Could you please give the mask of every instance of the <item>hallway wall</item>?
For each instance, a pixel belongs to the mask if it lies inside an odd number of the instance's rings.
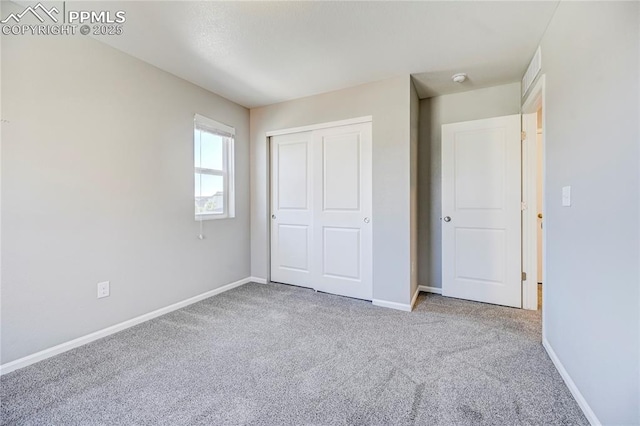
[[[640,425],[640,219],[640,128],[640,5],[636,2],[561,2],[541,42],[543,72],[546,81],[545,118],[545,193],[546,261],[544,327],[547,347],[555,354],[596,419],[590,420],[610,425]],[[561,206],[561,187],[571,185],[571,207]]]

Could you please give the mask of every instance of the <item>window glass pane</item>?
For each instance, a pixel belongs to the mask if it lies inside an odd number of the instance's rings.
[[[200,166],[196,166],[198,167],[217,170],[223,170],[223,137],[205,131],[201,131],[200,148],[201,155],[200,158]]]
[[[222,176],[211,175],[195,173],[195,210],[196,214],[220,214],[224,213],[224,198],[223,193],[224,185],[224,181]]]

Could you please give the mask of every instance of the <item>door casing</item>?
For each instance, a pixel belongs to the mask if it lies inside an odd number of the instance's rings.
[[[522,242],[523,258],[523,271],[527,273],[527,279],[523,283],[523,309],[538,310],[538,281],[543,282],[542,307],[542,318],[543,338],[545,329],[545,294],[544,287],[547,283],[546,274],[546,261],[547,225],[542,228],[543,241],[542,254],[542,277],[537,277],[537,222],[537,158],[536,142],[537,134],[537,110],[542,108],[542,147],[543,157],[542,161],[543,199],[546,195],[546,153],[546,127],[545,118],[546,114],[545,99],[545,77],[544,73],[538,79],[525,99],[522,106],[523,124],[523,129],[526,133],[525,144],[522,151],[527,153],[523,158],[523,198],[526,208],[523,212],[523,238]],[[543,220],[546,220],[546,204],[544,201],[542,210]]]

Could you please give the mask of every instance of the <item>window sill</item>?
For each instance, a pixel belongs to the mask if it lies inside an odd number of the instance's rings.
[[[195,216],[195,222],[210,220],[229,219],[233,218],[233,216],[230,216],[226,214],[205,214],[201,215]]]

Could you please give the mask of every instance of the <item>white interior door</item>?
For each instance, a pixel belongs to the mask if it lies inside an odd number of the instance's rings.
[[[271,207],[272,215],[271,238],[271,280],[274,281],[308,287],[314,287],[313,271],[313,260],[314,252],[312,227],[313,223],[313,176],[311,168],[312,131],[271,137]]]
[[[271,281],[311,287],[320,291],[368,300],[372,298],[372,129],[371,122],[319,129],[314,131],[271,137],[272,174]]]
[[[442,251],[443,295],[448,296],[521,308],[521,121],[519,114],[482,120],[442,125]]]
[[[372,170],[371,123],[322,129],[314,132],[313,159],[315,181],[314,188],[314,242],[317,253],[314,260],[318,274],[315,288],[320,291],[368,300],[372,300]]]

